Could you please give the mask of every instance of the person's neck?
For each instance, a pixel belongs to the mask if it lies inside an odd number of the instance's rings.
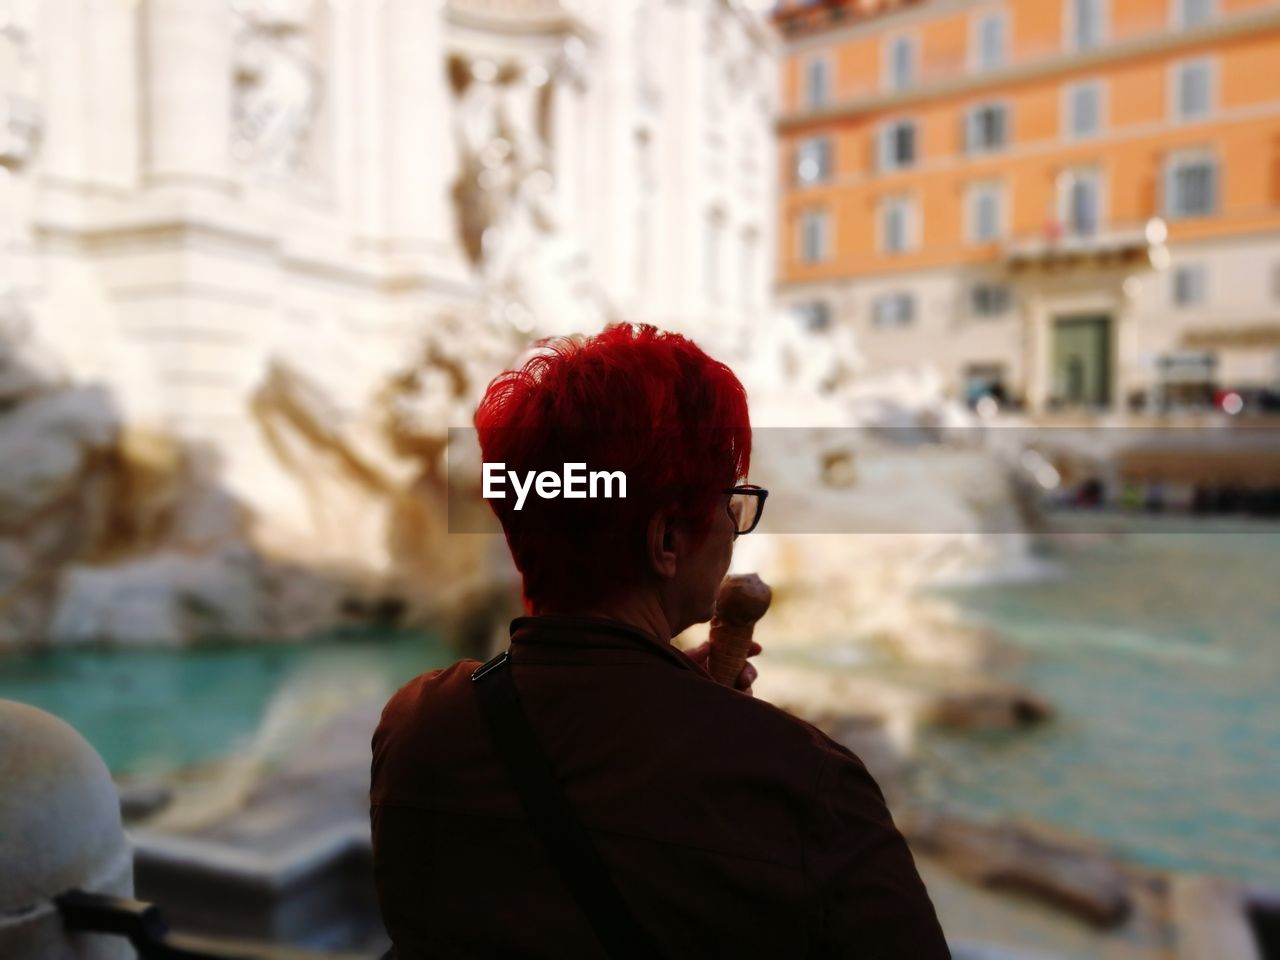
[[[629,595],[614,601],[576,606],[569,608],[550,608],[536,610],[537,615],[595,616],[618,621],[637,628],[654,636],[665,643],[670,643],[675,633],[667,613],[655,595],[643,593]]]

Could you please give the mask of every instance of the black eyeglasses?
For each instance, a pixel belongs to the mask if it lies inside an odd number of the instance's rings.
[[[735,537],[751,532],[759,523],[769,491],[762,487],[752,484],[744,484],[725,489],[723,492],[731,495],[726,509],[736,526]]]

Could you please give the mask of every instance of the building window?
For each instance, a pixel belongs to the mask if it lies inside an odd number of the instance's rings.
[[[797,144],[795,176],[799,184],[811,184],[825,181],[830,178],[832,162],[832,145],[829,137],[821,136],[802,140]]]
[[[1004,365],[997,363],[980,363],[967,365],[964,375],[965,402],[973,408],[985,397],[990,397],[1000,404],[1008,402],[1008,393],[1005,383],[1005,374]]]
[[[912,121],[895,121],[882,128],[880,144],[880,168],[887,171],[901,169],[912,165],[916,158],[916,127]]]
[[[805,68],[805,105],[811,109],[820,109],[829,103],[830,68],[828,60],[824,57],[819,56],[809,60]]]
[[[1169,219],[1210,215],[1215,211],[1217,203],[1218,179],[1217,167],[1213,158],[1206,156],[1185,156],[1171,158],[1166,173],[1165,196],[1165,214]]]
[[[983,71],[996,69],[1004,64],[1006,56],[1006,16],[1002,13],[986,13],[976,19],[973,34],[973,52],[971,58],[974,69]]]
[[[881,226],[881,251],[889,255],[908,251],[915,246],[915,204],[909,197],[892,197],[882,201],[880,222]]]
[[[907,327],[913,323],[915,311],[915,300],[910,292],[892,292],[875,297],[872,307],[872,319],[875,327],[883,329]]]
[[[1100,81],[1095,81],[1068,86],[1066,100],[1068,134],[1073,138],[1083,138],[1096,135],[1100,131],[1102,120],[1102,87]]]
[[[912,37],[898,37],[891,40],[888,45],[887,62],[887,84],[889,89],[897,91],[905,90],[915,83],[915,43]]]
[[[818,263],[829,258],[830,235],[829,214],[824,210],[809,210],[802,214],[800,220],[800,235],[801,258],[804,263]]]
[[[1202,59],[1176,64],[1174,68],[1174,117],[1178,120],[1192,120],[1202,118],[1208,115],[1212,108],[1212,62]]]
[[[1155,359],[1155,409],[1164,412],[1212,408],[1215,386],[1218,381],[1218,358],[1214,353],[1207,351],[1187,351],[1183,350],[1158,354]]]
[[[831,311],[830,304],[823,300],[816,300],[795,305],[794,311],[803,327],[812,332],[822,332],[828,330],[831,325]]]
[[[1100,45],[1105,37],[1106,6],[1105,0],[1067,0],[1067,20],[1071,49],[1078,51],[1090,50]]]
[[[969,152],[980,152],[1000,149],[1006,145],[1008,135],[1007,108],[1002,104],[981,104],[971,108],[967,117],[966,143]]]
[[[968,203],[968,235],[971,243],[980,244],[992,243],[1000,239],[1004,233],[1003,189],[1000,183],[980,183],[969,186]]]
[[[1172,274],[1172,300],[1175,306],[1184,307],[1201,305],[1205,302],[1207,285],[1207,272],[1203,264],[1190,264],[1177,267]]]
[[[1175,25],[1181,28],[1192,28],[1209,24],[1216,14],[1216,5],[1215,0],[1175,0],[1172,6],[1174,14]]]
[[[1010,287],[1006,284],[984,282],[974,284],[970,289],[970,314],[975,317],[986,318],[1003,316],[1010,310],[1012,302]]]
[[[1101,184],[1099,174],[1092,170],[1075,170],[1063,175],[1059,183],[1059,203],[1060,219],[1067,233],[1079,237],[1088,237],[1097,232],[1101,219]]]

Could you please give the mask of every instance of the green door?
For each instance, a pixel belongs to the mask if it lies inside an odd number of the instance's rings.
[[[1053,398],[1059,405],[1071,407],[1109,407],[1111,396],[1111,319],[1105,316],[1061,317],[1055,321],[1053,341]]]

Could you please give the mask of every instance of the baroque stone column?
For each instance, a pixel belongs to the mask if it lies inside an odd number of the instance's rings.
[[[1128,411],[1128,396],[1141,384],[1140,373],[1136,368],[1138,328],[1135,313],[1135,301],[1141,290],[1141,281],[1136,275],[1130,274],[1121,278],[1119,295],[1112,323],[1112,334],[1109,346],[1111,353],[1111,412],[1122,415]]]
[[[1042,298],[1035,294],[1028,294],[1023,305],[1023,317],[1025,336],[1025,374],[1024,399],[1027,412],[1033,415],[1039,415],[1045,412],[1050,389],[1051,367],[1051,330],[1046,306]]]
[[[672,38],[667,60],[672,66],[664,84],[664,98],[669,107],[665,121],[672,134],[667,139],[668,156],[665,179],[669,187],[662,196],[664,227],[668,241],[664,273],[673,291],[668,310],[682,322],[705,313],[706,301],[703,290],[705,270],[708,192],[706,188],[705,161],[706,152],[705,89],[707,65],[705,61],[706,5],[696,0],[674,0],[663,8],[667,23],[663,34]]]
[[[145,150],[147,179],[153,184],[186,184],[224,189],[229,185],[232,108],[232,13],[230,3],[205,0],[145,0],[145,81],[147,120]]]
[[[385,110],[387,161],[387,231],[394,244],[443,251],[450,247],[452,218],[448,202],[448,185],[454,161],[454,148],[447,135],[449,129],[442,33],[442,4],[437,0],[383,0],[385,51]]]
[[[584,101],[587,84],[586,48],[580,38],[572,36],[566,39],[552,77],[552,127],[553,171],[561,220],[571,231],[580,229],[589,200],[586,196],[583,176],[585,111]]]

